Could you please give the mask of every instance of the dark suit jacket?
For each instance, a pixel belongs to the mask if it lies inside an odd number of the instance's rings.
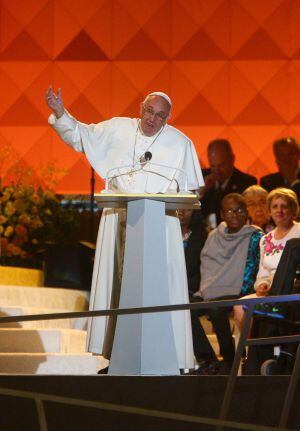
[[[260,182],[261,186],[267,190],[269,192],[274,189],[279,187],[283,187],[292,189],[296,194],[298,199],[299,204],[300,202],[300,181],[294,182],[293,185],[288,184],[284,179],[280,172],[275,173],[271,174],[265,176],[261,178]]]
[[[280,172],[275,172],[277,173],[270,174],[265,176],[261,178],[260,183],[261,186],[269,192],[274,189],[280,187],[289,187],[289,186],[285,181],[283,177]]]
[[[233,193],[241,193],[247,188],[252,185],[257,184],[257,179],[253,176],[245,173],[241,171],[234,167],[233,173],[225,189],[215,190],[215,188],[211,188],[205,195],[201,200],[202,210],[204,217],[206,217],[210,214],[215,213],[217,216],[217,225],[221,220],[220,215],[221,201],[226,194]],[[203,172],[204,177],[211,173],[210,169],[204,169]]]

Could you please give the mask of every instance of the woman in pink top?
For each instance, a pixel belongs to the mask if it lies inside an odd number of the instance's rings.
[[[273,278],[286,243],[290,238],[300,238],[300,224],[295,221],[298,215],[299,210],[297,196],[292,190],[284,188],[277,188],[270,192],[267,199],[267,202],[270,214],[275,224],[276,228],[263,236],[260,241],[260,263],[256,281],[254,286],[257,296],[266,296],[270,291]]]
[[[270,215],[276,227],[271,231],[263,236],[260,241],[260,262],[257,277],[254,286],[256,293],[242,297],[247,298],[261,296],[267,296],[271,288],[273,278],[286,243],[290,238],[300,238],[300,224],[295,221],[298,216],[299,210],[297,197],[294,191],[286,188],[278,188],[273,190],[268,194],[267,203]],[[243,325],[245,314],[242,306],[234,306],[234,320],[241,331]]]

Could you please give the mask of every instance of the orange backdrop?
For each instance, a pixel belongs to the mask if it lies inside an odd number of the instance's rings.
[[[0,0],[1,37],[0,42],[0,147],[13,146],[14,154],[10,159],[0,156],[2,180],[7,181],[12,177],[10,167],[16,157],[22,161],[24,169],[31,167],[36,178],[43,178],[42,168],[50,162],[55,164],[59,179],[56,188],[59,192],[89,192],[90,169],[83,156],[77,154],[60,141],[47,124],[48,110],[44,102],[44,93],[49,84],[62,88],[66,107],[78,118],[86,122],[97,122],[112,116],[137,116],[140,101],[150,91],[160,90],[169,93],[174,103],[172,123],[193,139],[202,163],[206,164],[206,147],[209,140],[218,137],[230,138],[237,157],[237,166],[259,177],[276,169],[271,150],[272,140],[288,134],[300,137],[300,0],[34,0]],[[97,189],[101,185],[97,178]]]

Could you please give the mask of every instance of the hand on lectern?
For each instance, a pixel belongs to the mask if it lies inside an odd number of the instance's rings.
[[[52,86],[50,86],[46,92],[45,96],[46,102],[48,106],[52,111],[56,117],[56,118],[60,118],[63,114],[64,113],[64,109],[62,97],[62,92],[60,88],[58,89],[57,94],[55,94],[52,88]]]

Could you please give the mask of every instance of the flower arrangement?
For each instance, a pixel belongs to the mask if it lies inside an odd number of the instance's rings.
[[[11,144],[6,143],[0,145],[0,169],[1,173],[0,186],[0,263],[6,265],[13,265],[35,267],[41,265],[42,252],[48,242],[57,243],[68,242],[73,236],[74,230],[79,226],[79,219],[78,212],[70,207],[63,207],[53,191],[60,180],[67,172],[54,160],[49,160],[46,165],[34,168],[25,163]]]
[[[2,264],[29,266],[35,266],[34,262],[39,253],[43,250],[44,244],[48,242],[65,242],[69,240],[73,231],[78,226],[78,214],[70,209],[62,208],[58,199],[52,191],[21,184],[15,185],[13,184],[5,187],[0,187],[0,255]]]

